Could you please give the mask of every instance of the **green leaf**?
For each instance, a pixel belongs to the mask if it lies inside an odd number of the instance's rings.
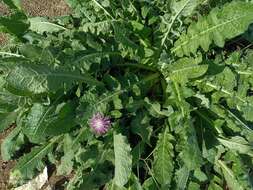
[[[143,190],[158,190],[158,186],[157,188],[155,181],[154,183],[154,178],[153,180],[150,176],[150,178],[146,179],[143,184],[143,186],[142,184]]]
[[[100,187],[104,185],[110,180],[111,180],[111,173],[109,169],[110,165],[107,164],[109,163],[104,163],[102,164],[98,164],[95,170],[91,171],[93,172],[88,172],[82,171],[82,166],[81,168],[80,166],[75,175],[71,180],[67,187],[67,190],[84,190],[82,189],[89,190],[96,190]]]
[[[117,24],[113,24],[114,31],[115,35],[115,39],[120,45],[120,49],[122,49],[124,53],[123,52],[123,56],[126,56],[128,54],[132,57],[136,56],[140,50],[140,48],[135,42],[128,38],[130,37],[127,36],[131,33],[123,24],[115,23]]]
[[[127,185],[126,189],[129,190],[142,190],[142,188],[138,178],[132,173],[128,184]]]
[[[181,1],[172,0],[171,3],[172,17],[171,15],[170,20],[165,22],[167,26],[166,29],[166,31],[162,38],[161,45],[162,46],[163,46],[170,33],[172,30],[173,26],[177,20],[179,20],[180,17],[183,16],[185,17],[191,15],[195,8],[200,4],[200,0],[179,0]],[[166,17],[162,18],[165,20],[166,20]]]
[[[192,182],[190,182],[188,186],[188,190],[199,190],[200,189],[200,185],[196,183]]]
[[[196,169],[194,172],[194,177],[198,179],[200,182],[204,182],[208,180],[208,178],[206,174],[199,169]]]
[[[120,53],[116,51],[91,51],[83,50],[85,51],[80,51],[75,53],[73,60],[74,64],[77,64],[79,61],[81,64],[85,63],[89,64],[95,62],[94,60],[99,60],[100,63],[101,59],[102,58],[107,57],[115,55],[116,57],[116,55],[120,55]]]
[[[82,74],[76,71],[68,71],[61,69],[55,69],[49,66],[45,65],[36,65],[31,64],[27,65],[20,65],[15,67],[8,75],[6,79],[7,84],[9,90],[16,94],[20,95],[24,95],[28,96],[36,94],[40,94],[44,93],[55,92],[60,89],[67,89],[71,87],[78,82],[82,82],[87,83],[93,85],[100,85],[101,83],[91,77],[87,74]]]
[[[40,34],[43,34],[45,32],[49,33],[58,32],[63,30],[63,31],[67,29],[65,28],[64,27],[57,24],[56,24],[49,22],[48,21],[46,18],[40,17],[32,17],[34,18],[29,18],[30,25],[29,29]]]
[[[248,155],[245,157],[246,154],[237,156],[239,155],[238,154],[231,151],[225,152],[223,160],[227,161],[227,162],[238,182],[243,189],[252,189],[253,186],[252,185],[250,181],[252,176],[248,169],[252,167],[252,165],[249,160],[253,156],[248,156]]]
[[[9,92],[5,89],[5,83],[4,79],[0,77],[0,114],[11,114],[13,112],[17,112],[19,107],[23,107],[24,105],[25,99],[23,97],[17,96]]]
[[[21,12],[15,12],[15,13],[7,17],[0,17],[0,31],[5,32],[7,32],[18,37],[22,37],[28,29],[29,28],[29,24],[27,20],[27,17]]]
[[[212,79],[212,84],[218,85],[219,86],[225,89],[229,92],[233,92],[236,85],[237,85],[236,76],[234,72],[228,67],[225,67],[223,71],[223,72],[216,74],[213,80]]]
[[[113,181],[106,185],[106,189],[109,190],[142,190],[142,187],[137,177],[133,174],[132,173],[130,180],[127,184],[126,187],[121,187],[117,186],[114,182],[113,184]]]
[[[81,105],[78,108],[79,116],[78,116],[80,120],[80,124],[85,125],[90,117],[94,114],[98,112],[105,114],[107,113],[107,108],[108,110],[109,104],[107,104],[116,98],[120,95],[126,92],[131,90],[135,85],[139,85],[144,84],[149,81],[152,80],[160,75],[156,73],[152,74],[145,79],[142,80],[130,85],[126,85],[121,90],[120,86],[115,89],[115,90],[108,92],[107,91],[103,93],[100,97],[94,92],[87,91],[80,100]],[[165,113],[169,113],[167,112],[165,110]],[[171,111],[171,107],[169,107],[170,109]]]
[[[2,159],[6,161],[10,160],[21,147],[24,143],[24,136],[21,132],[20,134],[21,128],[19,127],[15,127],[11,132],[4,140],[1,145],[1,155]]]
[[[94,22],[88,22],[83,25],[82,24],[81,30],[85,32],[89,32],[93,33],[97,35],[111,33],[112,31],[112,27],[114,22],[118,22],[115,20],[102,20],[104,21]]]
[[[110,95],[102,96],[98,97],[97,94],[93,93],[94,92],[87,91],[80,99],[80,104],[77,111],[78,113],[78,120],[81,120],[78,122],[82,125],[86,125],[88,121],[93,115],[94,114],[98,112],[102,114],[105,114],[108,106],[108,101],[111,101],[110,97],[111,97]]]
[[[73,159],[75,155],[75,152],[73,146],[72,148],[73,142],[69,134],[66,134],[64,138],[63,143],[64,156],[62,156],[60,165],[57,168],[57,175],[69,175],[73,169],[73,165],[74,165]]]
[[[189,178],[190,173],[189,169],[185,166],[183,166],[183,167],[179,169],[176,173],[177,185],[177,189],[180,190],[185,190],[187,183],[187,182]]]
[[[25,122],[24,123],[23,131],[32,142],[37,143],[35,142],[40,143],[40,142],[45,140],[47,136],[55,136],[70,131],[71,128],[75,126],[75,105],[74,105],[71,102],[67,103],[63,103],[56,106],[43,106],[42,104],[36,103],[34,104],[29,113]]]
[[[79,148],[77,152],[75,153],[74,151],[78,148],[74,147],[73,148],[73,143],[72,146],[72,150],[67,152],[65,150],[65,155],[69,157],[71,157],[67,154],[73,154],[73,158],[75,157],[76,162],[77,162],[82,165],[82,167],[84,170],[88,168],[93,167],[93,165],[97,165],[97,160],[98,156],[100,153],[99,146],[95,145],[91,145],[88,147],[84,149],[85,148]],[[79,147],[78,145],[77,147]]]
[[[173,112],[173,108],[171,107],[169,107],[166,109],[161,108],[161,106],[159,102],[152,102],[147,98],[149,97],[145,97],[144,102],[145,100],[145,104],[144,104],[146,108],[152,116],[158,118],[165,117],[169,117]]]
[[[0,113],[0,132],[1,132],[7,128],[12,124],[14,123],[17,117],[18,113],[19,112],[11,112],[7,113]]]
[[[218,164],[220,168],[221,168],[226,181],[229,188],[229,189],[234,190],[243,190],[243,188],[239,183],[234,175],[232,170],[228,168],[224,162],[220,160],[218,160]]]
[[[19,0],[3,0],[4,3],[9,6],[10,9],[17,9],[21,10],[21,1]]]
[[[208,185],[208,190],[223,190],[223,188],[214,182],[212,180],[209,186]]]
[[[42,159],[51,151],[52,151],[54,144],[58,142],[61,138],[62,137],[55,137],[49,142],[39,147],[33,148],[31,152],[23,156],[18,162],[11,173],[11,177],[10,178],[15,181],[18,181],[22,179],[29,179],[33,178],[36,172],[36,170],[40,170],[43,169],[43,163]]]
[[[50,48],[42,48],[36,45],[27,44],[24,44],[19,48],[19,52],[26,58],[32,61],[37,62],[41,64],[44,64],[49,65],[54,63],[55,59],[52,53],[49,49]]]
[[[115,171],[114,182],[117,186],[122,187],[127,183],[131,174],[132,168],[132,161],[131,150],[130,146],[127,142],[127,138],[124,136],[123,135],[114,133],[114,144],[115,164]]]
[[[112,182],[114,181],[110,182],[111,183],[107,184],[105,188],[108,190],[128,190],[128,189],[124,187],[120,187],[118,186],[114,183]],[[130,190],[130,187],[129,188]]]
[[[158,141],[155,148],[154,154],[153,171],[155,179],[163,186],[167,186],[169,187],[173,175],[174,165],[173,159],[174,155],[173,151],[173,146],[171,143],[172,139],[173,141],[173,137],[169,132],[169,130],[167,126],[163,132],[159,134]]]
[[[5,90],[4,91],[0,91],[0,114],[4,114],[9,113],[16,112],[15,110],[19,108],[17,107],[22,105],[23,104],[17,105],[16,101],[21,103],[22,101],[23,100],[19,97],[12,94]]]
[[[134,147],[133,147],[132,151],[133,167],[138,164],[140,160],[143,153],[144,153],[145,147],[145,143],[142,141],[139,143]]]
[[[4,159],[21,159],[11,175],[11,180],[20,184],[25,183],[47,165],[54,164],[58,175],[72,176],[63,186],[70,190],[97,190],[101,189],[116,190],[175,190],[216,189],[229,188],[221,168],[216,162],[221,158],[233,173],[234,178],[243,189],[251,189],[249,181],[252,177],[249,168],[253,168],[251,142],[253,142],[252,126],[253,78],[253,53],[247,43],[241,43],[241,37],[233,38],[246,28],[246,22],[252,22],[252,2],[240,0],[154,0],[135,1],[131,0],[67,0],[72,6],[71,15],[53,18],[27,18],[13,2],[10,16],[4,17],[5,25],[1,25],[1,30],[16,35],[19,39],[11,38],[7,46],[1,47],[0,56],[0,132],[14,120],[18,127],[6,138],[1,147]],[[93,134],[89,122],[95,113],[100,113],[111,118],[112,127],[106,134],[101,136]],[[207,53],[199,49],[223,45],[226,40],[232,38],[224,49],[215,48]],[[180,49],[169,52],[174,43]],[[62,138],[51,144],[59,134]],[[181,38],[187,41],[186,46],[180,42]],[[226,178],[230,185],[235,183]],[[181,50],[186,47],[187,54]],[[177,58],[184,55],[189,57]]]
[[[202,155],[198,144],[196,132],[194,126],[191,124],[186,123],[182,132],[182,137],[183,139],[181,141],[183,147],[182,148],[182,152],[180,152],[179,156],[182,160],[185,165],[189,170],[193,170],[199,168],[201,165],[203,161],[202,159]],[[194,159],[194,163],[193,161]]]
[[[189,81],[191,79],[197,78],[203,75],[207,72],[208,68],[208,65],[204,64],[203,65],[199,65],[199,64],[202,60],[202,58],[195,58],[197,59],[191,58],[181,58],[181,59],[170,65],[169,65],[163,69],[163,73],[167,81],[171,80],[175,81],[179,83],[185,83]]]
[[[227,4],[220,9],[216,8],[211,11],[207,17],[200,17],[198,22],[190,25],[186,34],[182,34],[179,39],[175,43],[172,52],[181,57],[185,55],[189,56],[192,52],[194,55],[200,46],[204,51],[208,51],[210,45],[213,41],[218,47],[223,47],[226,39],[230,39],[242,34],[253,20],[253,4],[249,2],[247,3],[239,1],[235,1]]]
[[[242,154],[247,154],[253,156],[253,149],[251,145],[242,137],[238,136],[234,136],[236,137],[233,137],[229,139],[222,138],[218,138],[218,141],[224,146],[230,149],[231,150],[233,150]]]
[[[131,123],[131,131],[134,133],[139,135],[145,143],[150,144],[150,138],[152,134],[152,126],[151,128],[149,121],[150,123],[150,118],[144,113],[146,112],[140,112],[138,113],[137,113],[136,117],[134,117]]]
[[[252,113],[253,115],[253,105],[250,103],[246,103],[246,104],[241,106],[241,110],[245,119],[248,121],[253,122]]]

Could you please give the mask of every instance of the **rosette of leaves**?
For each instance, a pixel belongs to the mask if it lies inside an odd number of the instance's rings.
[[[234,1],[176,0],[133,1],[127,0],[66,0],[72,9],[72,15],[55,18],[28,18],[22,10],[18,1],[4,0],[11,10],[11,15],[0,18],[0,30],[12,34],[13,39],[8,46],[1,48],[0,55],[0,131],[6,130],[12,123],[16,126],[1,144],[1,155],[4,160],[17,159],[17,163],[11,174],[10,182],[14,185],[22,184],[34,177],[47,165],[55,165],[57,175],[70,176],[65,184],[65,189],[117,189],[155,190],[166,189],[251,190],[252,184],[253,100],[253,62],[252,42],[250,38],[250,25],[253,21],[253,5],[251,1],[238,0]],[[110,117],[112,125],[108,133],[98,136],[89,128],[89,120],[97,113]]]

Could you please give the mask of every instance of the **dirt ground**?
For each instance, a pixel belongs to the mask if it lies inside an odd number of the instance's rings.
[[[8,189],[8,185],[9,173],[11,169],[15,165],[15,161],[4,162],[1,158],[1,152],[0,154],[0,190],[6,190]],[[11,128],[7,130],[2,133],[0,133],[0,143],[2,143],[3,139],[8,135],[13,128],[12,126]]]
[[[63,0],[23,0],[22,4],[24,9],[29,16],[42,16],[53,17],[57,16],[66,15],[70,13],[70,9]],[[15,164],[15,161],[4,162],[1,158],[1,154],[0,157],[0,190],[8,190],[8,182],[10,170],[12,169]],[[54,171],[51,171],[50,177],[48,183],[52,186],[53,186],[58,190],[62,189],[62,184],[67,180],[65,177],[61,176],[56,176]],[[8,9],[4,4],[0,3],[0,16],[2,16],[8,14]],[[8,42],[8,39],[5,34],[1,33],[0,34],[0,47]],[[0,143],[2,142],[4,138],[8,135],[12,128],[11,128],[1,133],[0,134]]]
[[[56,173],[55,166],[49,166],[48,169],[49,180],[48,181],[42,188],[41,190],[44,190],[49,185],[55,190],[64,190],[64,183],[69,180],[72,176],[73,175],[65,176],[57,176]],[[1,159],[1,151],[0,153],[0,190],[6,190],[10,189],[9,186],[8,182],[9,178],[9,174],[11,170],[15,165],[16,164],[16,160],[13,160],[6,162]],[[0,133],[0,144],[1,144],[6,136],[13,130],[15,126],[13,126],[11,127],[3,132],[4,133]]]
[[[42,16],[53,17],[58,16],[65,15],[70,13],[70,9],[63,0],[23,0],[23,6],[25,11],[31,16]]]
[[[5,34],[1,33],[0,34],[0,46],[6,45],[6,44],[8,40],[7,36]]]
[[[31,16],[41,16],[54,17],[59,16],[66,15],[70,13],[70,9],[64,1],[65,0],[23,0],[22,3],[23,8],[28,15]],[[8,13],[8,8],[2,3],[0,3],[0,16],[7,15]],[[0,46],[6,44],[8,39],[5,34],[0,33]]]

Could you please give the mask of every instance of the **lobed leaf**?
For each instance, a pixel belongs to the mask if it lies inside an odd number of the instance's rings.
[[[132,162],[131,149],[127,141],[126,137],[120,134],[118,134],[114,133],[114,147],[115,163],[115,167],[114,182],[117,186],[122,187],[127,183],[131,174],[132,168]]]
[[[164,18],[162,18],[166,20],[166,25],[167,25],[165,34],[162,36],[161,45],[162,47],[165,43],[165,42],[169,36],[170,33],[172,32],[173,26],[176,22],[178,20],[180,20],[180,17],[183,16],[185,17],[191,15],[194,10],[203,0],[179,0],[181,1],[172,0],[171,3],[170,8],[172,11],[172,16],[171,16],[169,21],[168,21]]]
[[[34,18],[29,18],[30,25],[29,29],[40,34],[43,34],[44,32],[49,33],[58,32],[64,30],[62,31],[67,30],[66,28],[57,24],[49,22],[46,18],[38,17],[32,17]]]
[[[5,138],[1,145],[1,155],[2,159],[6,161],[10,160],[21,147],[24,143],[24,136],[21,132],[20,134],[21,128],[22,127],[16,127],[16,128],[12,130],[10,134]]]
[[[52,136],[56,136],[67,132],[71,130],[75,125],[75,106],[73,103],[69,102],[70,103],[63,103],[56,106],[52,105],[47,107],[42,105],[38,103],[33,105],[26,119],[23,123],[23,125],[24,125],[22,130],[27,137],[28,137],[31,142],[36,143],[40,143],[46,140],[47,137]]]
[[[231,150],[233,150],[242,154],[247,154],[253,156],[253,149],[251,145],[250,145],[243,137],[235,136],[230,139],[218,138],[218,141],[223,145]]]
[[[179,39],[175,42],[174,47],[171,51],[180,57],[185,55],[189,56],[192,52],[194,55],[200,46],[204,51],[208,51],[210,45],[214,42],[218,47],[223,47],[225,43],[225,40],[233,38],[243,33],[247,28],[252,21],[253,23],[253,3],[247,3],[239,1],[234,1],[225,5],[221,9],[216,8],[211,11],[208,16],[199,18],[198,22],[190,25],[186,33],[182,34]]]
[[[179,169],[176,173],[177,185],[177,189],[182,190],[184,190],[186,188],[188,180],[189,180],[190,171],[189,170],[186,166],[183,166],[183,167]]]
[[[172,146],[171,141],[173,138],[169,131],[168,127],[167,126],[163,132],[159,134],[158,138],[159,138],[155,148],[154,154],[153,171],[155,179],[163,186],[169,187],[170,185],[173,174],[174,167],[174,163],[173,159],[174,155],[173,144]]]
[[[68,71],[61,69],[54,68],[50,66],[44,65],[38,65],[31,64],[27,65],[19,65],[12,69],[6,78],[7,85],[9,90],[15,94],[19,95],[30,96],[44,93],[55,92],[60,89],[68,89],[72,87],[75,83],[82,82],[87,83],[93,85],[100,85],[100,82],[94,79],[87,74],[81,74],[76,71]]]
[[[28,29],[29,27],[29,23],[25,14],[21,12],[16,12],[11,15],[7,17],[0,17],[0,31],[3,32],[7,32],[20,38],[21,37],[23,36]]]
[[[0,113],[0,133],[7,128],[12,124],[14,123],[17,117],[18,113],[19,112],[10,112],[8,113]]]
[[[220,160],[218,160],[218,164],[220,167],[222,171],[228,186],[231,190],[243,190],[243,188],[239,183],[234,175],[232,170],[228,168],[224,162]]]
[[[33,148],[31,152],[25,155],[21,158],[13,169],[13,170],[10,177],[12,182],[14,182],[18,181],[22,179],[31,179],[34,175],[36,172],[36,170],[42,170],[43,168],[43,163],[42,159],[51,151],[55,143],[56,143],[62,138],[60,137],[55,137],[49,142],[39,147]]]
[[[167,81],[172,80],[179,83],[183,84],[187,82],[191,79],[194,79],[199,77],[203,75],[207,72],[208,68],[208,65],[206,64],[198,64],[201,62],[201,58],[195,58],[197,59],[191,58],[181,58],[174,63],[170,65],[167,65],[163,70],[163,74],[165,77]]]

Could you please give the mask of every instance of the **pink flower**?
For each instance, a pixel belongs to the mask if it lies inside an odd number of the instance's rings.
[[[111,125],[111,123],[109,117],[105,117],[101,114],[100,113],[96,113],[89,122],[90,127],[91,127],[96,134],[101,135],[106,133],[109,129]]]

